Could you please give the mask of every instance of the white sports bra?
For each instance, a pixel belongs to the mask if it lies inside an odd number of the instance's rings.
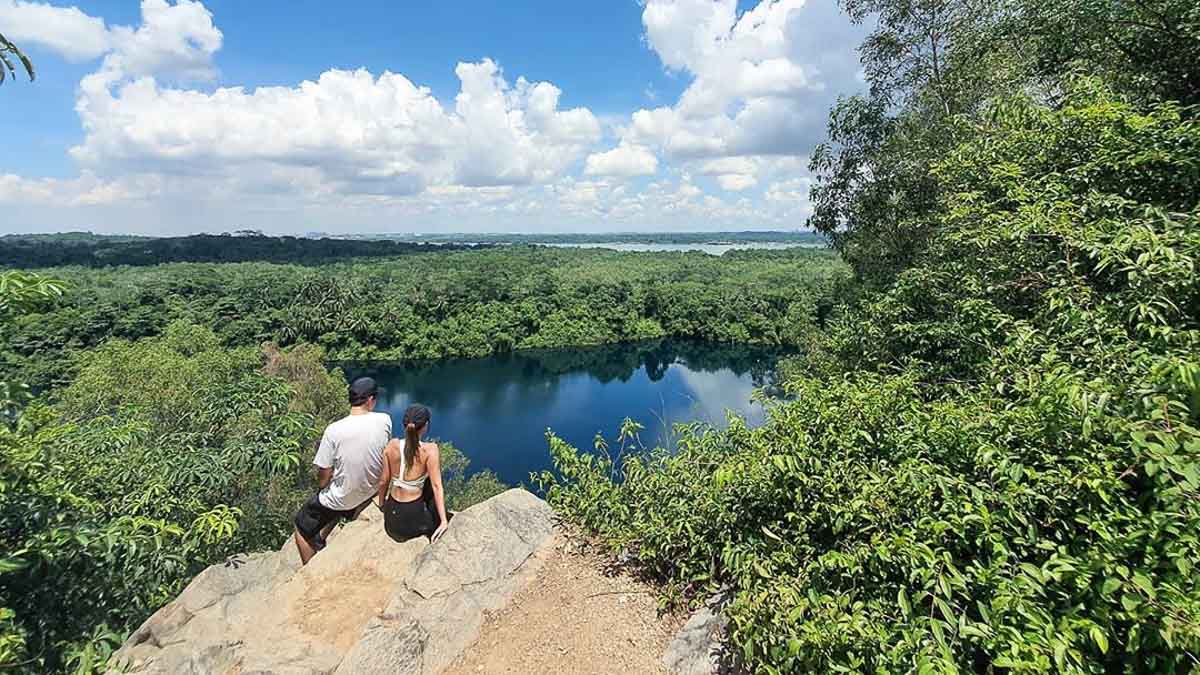
[[[406,472],[405,457],[405,453],[403,448],[401,448],[400,456],[401,464],[399,474],[393,479],[391,484],[393,488],[398,488],[422,491],[428,478],[428,472],[412,480],[403,479]]]

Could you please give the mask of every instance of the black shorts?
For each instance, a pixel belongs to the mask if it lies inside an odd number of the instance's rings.
[[[399,502],[393,499],[389,493],[384,505],[384,523],[386,533],[394,540],[400,542],[420,536],[430,536],[440,524],[440,520],[432,504],[423,499],[418,499],[411,502]]]
[[[321,530],[329,524],[341,520],[353,520],[369,500],[355,509],[345,510],[336,510],[328,508],[320,502],[318,493],[309,498],[295,515],[294,522],[297,531],[308,541],[313,544],[318,538]]]

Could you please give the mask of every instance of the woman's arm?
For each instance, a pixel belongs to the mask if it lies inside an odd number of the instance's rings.
[[[447,527],[448,521],[445,505],[444,487],[440,470],[440,456],[437,444],[431,444],[426,459],[427,474],[432,486],[434,495],[436,508],[440,519],[440,524],[431,537],[431,541],[435,541],[443,534]]]
[[[377,486],[377,496],[379,509],[383,508],[388,490],[392,477],[391,465],[393,457],[398,447],[398,440],[394,439],[385,447],[383,458],[383,465],[379,482]]]

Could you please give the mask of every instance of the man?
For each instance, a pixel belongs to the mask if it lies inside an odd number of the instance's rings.
[[[318,472],[319,491],[306,501],[295,517],[295,541],[304,565],[324,546],[325,539],[337,523],[344,519],[354,519],[371,500],[375,494],[383,466],[383,452],[392,437],[391,417],[387,414],[374,412],[379,389],[372,378],[362,377],[353,381],[349,388],[350,412],[348,416],[330,424],[325,430],[313,462]]]

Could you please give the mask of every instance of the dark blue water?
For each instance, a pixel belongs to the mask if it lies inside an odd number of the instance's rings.
[[[597,433],[603,434],[614,446],[622,421],[628,416],[646,427],[639,435],[643,446],[670,446],[674,424],[701,420],[722,427],[729,409],[743,415],[751,425],[762,423],[765,413],[762,405],[750,401],[754,389],[770,385],[779,354],[744,346],[733,348],[701,343],[660,341],[593,348],[518,352],[488,358],[400,364],[364,363],[341,364],[349,378],[370,374],[385,388],[378,409],[393,414],[394,429],[400,430],[403,411],[413,401],[430,406],[433,415],[429,438],[450,441],[471,460],[470,470],[491,469],[507,484],[529,483],[529,473],[551,468],[545,432],[549,428],[577,448],[592,450]]]

